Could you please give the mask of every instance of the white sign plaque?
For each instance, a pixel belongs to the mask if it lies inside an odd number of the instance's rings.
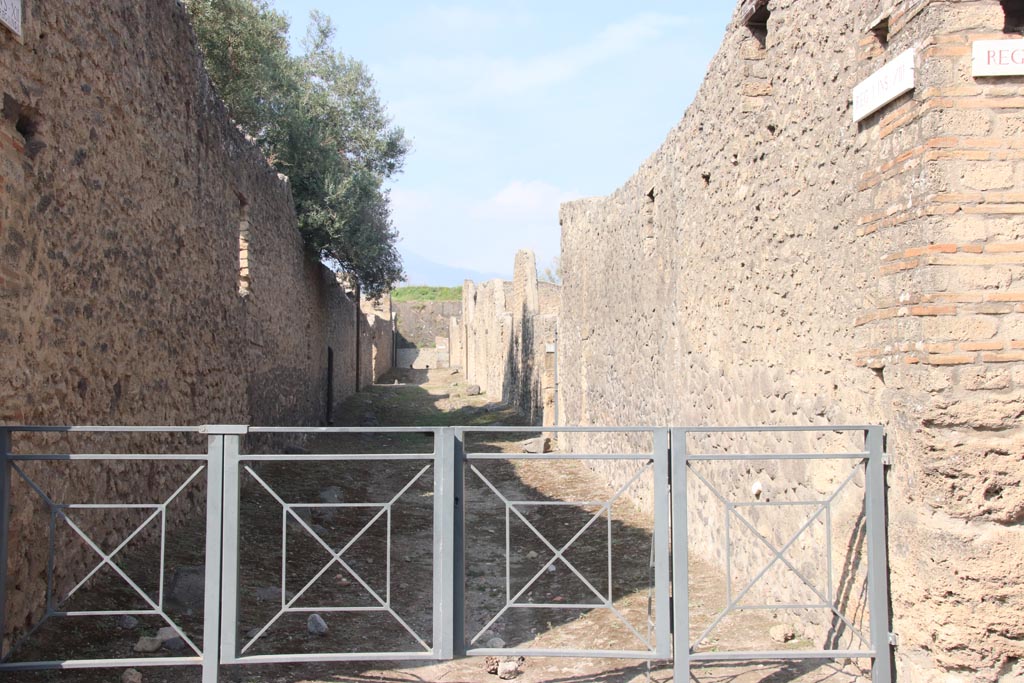
[[[915,88],[915,50],[911,48],[900,54],[859,84],[853,90],[853,121],[858,122],[903,94]]]
[[[0,0],[0,23],[16,34],[20,38],[22,35],[22,0]]]
[[[976,77],[983,76],[1001,76],[1024,75],[1024,39],[1009,39],[1007,40],[982,40],[973,42],[972,75]]]

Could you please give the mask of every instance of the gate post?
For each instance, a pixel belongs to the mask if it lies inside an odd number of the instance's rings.
[[[225,571],[233,580],[237,574],[237,552],[232,556],[224,546],[224,528],[231,521],[237,523],[237,461],[241,435],[247,433],[248,426],[224,425],[212,425],[203,428],[208,437],[207,472],[207,513],[206,526],[204,622],[202,683],[217,683],[221,654],[222,632],[232,633],[229,643],[234,644],[236,583],[232,580],[222,582],[222,568],[234,558],[235,574]],[[234,515],[229,521],[224,513],[231,507],[225,504],[225,470],[228,463],[233,464],[235,472],[234,486],[227,487],[229,494],[233,493]],[[222,621],[222,602],[226,607],[226,629]]]
[[[676,683],[688,683],[690,676],[690,660],[688,586],[688,530],[687,475],[688,471],[687,448],[687,430],[674,427],[671,431],[670,466],[672,502],[671,514],[672,536],[673,678]]]
[[[455,429],[450,427],[443,427],[434,431],[434,508],[433,607],[434,657],[444,660],[451,659],[453,655],[453,629],[457,613],[453,611],[454,575],[454,566],[457,560],[454,550],[455,524],[454,507],[446,503],[456,489],[455,466]]]
[[[464,465],[465,452],[464,445],[464,432],[457,429],[452,431],[451,452],[453,467],[453,525],[452,618],[452,641],[454,657],[466,657],[465,621],[465,515],[464,502],[465,488]]]
[[[670,615],[670,586],[668,581],[670,564],[669,543],[671,509],[670,502],[670,460],[671,456],[670,433],[667,428],[653,430],[654,498],[654,532],[652,540],[654,544],[654,562],[656,619],[655,648],[658,657],[664,659],[671,656]]]
[[[5,631],[6,599],[8,572],[9,532],[11,499],[11,465],[8,457],[11,445],[10,430],[0,427],[0,660],[7,654],[3,652],[3,638]]]
[[[883,439],[883,426],[873,426],[865,430],[865,450],[869,453],[866,469],[865,495],[866,529],[868,556],[868,596],[870,615],[870,636],[874,657],[872,663],[872,683],[892,683],[892,653],[890,639],[890,622],[886,525],[884,444]]]

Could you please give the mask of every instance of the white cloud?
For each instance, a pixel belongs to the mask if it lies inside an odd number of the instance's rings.
[[[436,57],[421,55],[404,60],[398,68],[407,82],[426,84],[444,91],[485,97],[520,95],[530,91],[569,81],[590,69],[642,48],[664,35],[667,30],[688,24],[685,16],[645,13],[622,22],[609,25],[591,38],[581,43],[534,56],[514,57],[493,57],[479,54]],[[483,18],[468,16],[461,19],[455,13],[450,21],[484,22]]]
[[[394,189],[391,194],[395,224],[402,238],[398,248],[405,248],[437,263],[483,271],[504,272],[510,270],[515,252],[522,248],[530,248],[536,253],[539,267],[548,264],[560,251],[559,204],[578,197],[579,193],[563,189],[542,181],[526,181],[516,180],[508,183],[484,199],[442,191],[431,192]]]

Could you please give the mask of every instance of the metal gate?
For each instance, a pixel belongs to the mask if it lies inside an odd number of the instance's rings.
[[[675,681],[688,680],[691,666],[704,662],[812,658],[871,657],[873,683],[889,683],[891,666],[886,558],[882,432],[880,427],[847,427],[754,429],[538,427],[283,428],[214,425],[196,428],[150,427],[0,427],[0,634],[8,595],[8,555],[20,551],[11,535],[11,486],[14,478],[27,485],[49,512],[47,588],[42,618],[24,640],[51,619],[123,616],[158,617],[182,639],[186,655],[17,661],[20,640],[5,652],[0,671],[147,666],[201,665],[204,683],[216,683],[220,665],[296,662],[450,659],[463,656],[508,655],[630,658],[644,660],[674,660]],[[843,459],[866,470],[865,493],[870,631],[859,649],[699,652],[703,636],[689,640],[687,483],[702,479],[695,462],[759,460]],[[633,463],[634,474],[605,499],[586,501],[589,517],[567,540],[547,538],[528,518],[535,506],[581,506],[580,501],[530,501],[508,496],[484,472],[487,461],[520,459],[624,461]],[[170,499],[134,504],[99,504],[60,500],[34,481],[25,463],[91,461],[174,461],[194,463]],[[168,538],[168,505],[203,478],[206,484],[205,573],[201,637],[190,637],[166,610],[164,553]],[[612,575],[612,507],[641,475],[651,480],[653,509],[649,623],[646,636],[616,609]],[[525,609],[602,611],[629,628],[643,647],[633,649],[496,647],[481,639],[503,615]],[[256,653],[262,637],[279,621],[312,613],[375,612],[412,642],[415,647],[383,651]],[[501,604],[483,628],[466,631],[466,549],[467,481],[481,489],[504,514],[505,590]],[[239,560],[246,548],[240,502],[248,490],[263,496],[281,517],[281,588],[272,595],[273,613],[261,624],[242,634]],[[333,462],[369,462],[381,467],[403,463],[411,467],[383,498],[328,502],[293,498],[261,475],[260,464]],[[432,498],[430,571],[432,592],[428,614],[404,612],[393,597],[393,516],[414,487]],[[164,434],[179,432],[206,435],[206,453],[22,453],[11,440],[17,433]],[[864,450],[841,453],[691,453],[687,442],[699,434],[753,432],[863,432]],[[467,440],[481,433],[606,433],[646,437],[653,446],[647,453],[467,453]],[[432,448],[423,452],[310,454],[242,453],[241,439],[300,433],[330,433],[401,436],[419,433],[432,437]],[[67,610],[60,605],[100,570],[113,570],[147,606],[139,610]],[[56,528],[67,524],[99,558],[99,564],[66,595],[56,596]],[[119,566],[119,553],[152,522],[159,522],[159,590],[146,590]],[[144,511],[146,520],[109,551],[74,520],[79,512],[92,509]],[[512,588],[510,529],[513,523],[527,529],[550,557],[530,582]],[[607,585],[597,586],[570,560],[569,553],[585,533],[607,524]],[[522,595],[552,566],[576,578],[588,597],[587,602],[523,602]],[[288,591],[288,540],[297,536],[320,550],[322,565],[299,591]],[[364,605],[312,604],[302,600],[332,571],[343,571],[365,599]],[[346,553],[371,532],[383,539],[384,579],[379,584],[364,577]],[[364,515],[368,521],[349,540],[325,539],[309,515],[337,510]],[[728,606],[706,633],[733,611],[756,608],[741,601],[773,565],[785,565],[800,574],[786,554],[811,522],[780,548],[763,538],[774,559],[749,586],[727,596]],[[827,607],[843,619],[830,583],[817,604],[798,607]],[[830,499],[799,502],[815,509],[810,521],[831,515]],[[730,520],[745,521],[736,511],[742,506],[716,490]],[[732,556],[726,536],[726,563]]]

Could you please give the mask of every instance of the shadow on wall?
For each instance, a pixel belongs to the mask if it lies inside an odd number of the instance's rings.
[[[556,285],[538,282],[535,257],[529,249],[517,252],[512,282],[493,280],[478,285],[470,281],[464,284],[462,318],[456,324],[461,333],[460,338],[451,340],[451,346],[462,358],[452,358],[453,364],[462,362],[468,383],[479,385],[489,398],[508,403],[534,424],[552,425],[555,421],[556,364],[558,317],[560,305],[560,288]]]

